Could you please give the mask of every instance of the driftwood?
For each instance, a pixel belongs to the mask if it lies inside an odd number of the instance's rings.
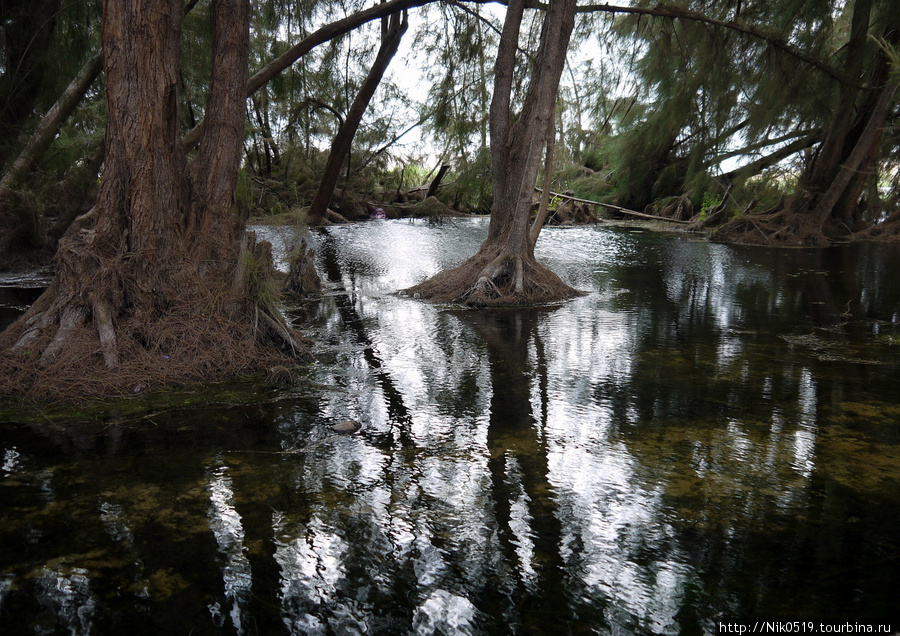
[[[663,221],[673,223],[689,225],[692,222],[677,219],[662,217],[639,212],[611,204],[585,199],[551,191],[549,195],[581,203],[595,205],[614,210],[619,213],[640,218],[657,221]],[[535,187],[535,191],[543,192],[543,188]]]

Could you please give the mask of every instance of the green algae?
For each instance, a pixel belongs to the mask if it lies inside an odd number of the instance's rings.
[[[0,399],[0,422],[14,422],[29,424],[56,426],[76,424],[85,422],[136,421],[143,419],[152,424],[153,415],[180,409],[215,406],[231,406],[257,404],[284,398],[286,394],[291,396],[291,391],[261,375],[183,387],[176,387],[137,395],[106,399],[92,399],[73,403],[33,404],[24,400]],[[306,391],[304,381],[300,380],[292,390],[298,392]]]

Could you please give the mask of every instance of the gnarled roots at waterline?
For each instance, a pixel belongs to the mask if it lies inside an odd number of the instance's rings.
[[[561,280],[558,275],[539,263],[531,255],[513,256],[504,248],[483,247],[478,253],[459,266],[441,272],[429,279],[404,291],[404,293],[437,303],[455,303],[478,307],[526,305],[569,299],[583,294]]]
[[[84,236],[63,243],[57,257],[57,275],[48,289],[20,319],[0,335],[0,395],[23,395],[38,401],[135,394],[183,382],[207,381],[262,371],[276,364],[289,364],[308,352],[308,343],[287,325],[271,301],[249,292],[247,265],[228,271],[209,271],[186,259],[150,278],[132,275],[134,268],[148,269],[150,255],[106,256]],[[265,255],[265,251],[251,245],[255,253]],[[265,257],[256,263],[265,266]]]

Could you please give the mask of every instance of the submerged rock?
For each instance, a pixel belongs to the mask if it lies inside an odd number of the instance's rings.
[[[351,434],[360,430],[361,426],[360,422],[353,420],[347,420],[336,423],[331,428],[336,432],[342,434]]]

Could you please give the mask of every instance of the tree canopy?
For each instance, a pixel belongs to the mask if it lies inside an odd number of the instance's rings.
[[[805,185],[804,170],[821,151],[835,148],[836,118],[850,118],[849,129],[861,128],[889,76],[898,18],[887,0],[729,0],[682,0],[663,4],[642,0],[628,6],[580,4],[555,115],[559,136],[554,184],[580,196],[643,211],[706,222],[700,214],[723,202],[717,223],[768,207]],[[443,190],[447,202],[469,212],[491,209],[488,117],[493,72],[505,8],[502,4],[465,1],[394,0],[384,3],[268,0],[253,3],[249,56],[250,82],[240,203],[255,213],[307,205],[314,197],[332,143],[370,69],[378,47],[378,18],[411,8],[410,33],[365,110],[342,165],[338,186],[362,189],[365,195],[417,184],[443,162],[452,165]],[[5,3],[0,21],[6,35],[0,85],[3,174],[16,173],[0,191],[7,226],[15,227],[20,242],[44,245],[54,222],[71,220],[52,199],[65,175],[89,187],[105,124],[102,77],[80,91],[77,103],[54,128],[55,137],[11,170],[44,115],[99,50],[100,1]],[[890,101],[863,183],[855,183],[840,205],[854,207],[852,231],[867,230],[896,210],[898,198],[896,107]],[[183,135],[203,121],[210,77],[208,0],[190,0],[182,28],[179,100]],[[514,69],[513,101],[521,105],[546,4],[529,2],[518,44],[523,56]]]

